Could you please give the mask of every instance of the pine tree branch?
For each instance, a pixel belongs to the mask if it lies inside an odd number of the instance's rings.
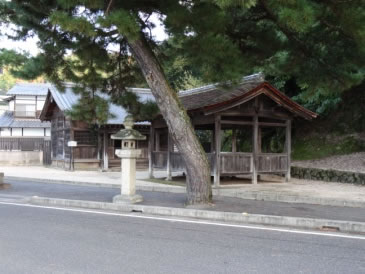
[[[111,8],[113,1],[114,0],[110,0],[108,4],[107,8],[105,12],[105,14],[109,14],[109,12]]]
[[[290,40],[296,43],[296,44],[300,49],[304,55],[310,58],[319,62],[323,67],[327,68],[328,72],[338,81],[344,86],[346,86],[344,82],[341,80],[341,76],[332,70],[332,67],[329,65],[323,60],[318,56],[315,56],[313,53],[314,51],[308,48],[307,43],[306,43],[296,36],[296,34],[287,28],[287,27],[280,23],[278,18],[277,17],[268,6],[265,0],[259,0],[262,5],[265,11],[268,13],[269,17],[277,26],[287,37]]]

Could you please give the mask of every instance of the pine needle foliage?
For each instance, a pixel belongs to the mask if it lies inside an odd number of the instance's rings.
[[[118,98],[118,103],[128,108],[141,118],[137,111],[147,113],[139,103],[133,102],[130,95],[122,96],[128,86],[146,86],[126,42],[143,35],[151,49],[161,62],[172,85],[176,90],[196,84],[240,79],[243,75],[261,71],[280,88],[291,87],[287,92],[297,100],[314,110],[323,113],[338,101],[341,92],[363,81],[365,70],[365,2],[360,0],[347,1],[283,0],[178,0],[168,1],[158,0],[144,1],[60,0],[24,1],[16,0],[10,2],[2,1],[0,5],[0,21],[18,26],[14,39],[22,39],[35,34],[39,35],[42,52],[39,56],[21,60],[24,70],[16,70],[17,77],[32,78],[44,73],[52,82],[60,85],[65,81],[80,83],[91,90],[98,89]],[[152,39],[151,31],[155,26],[149,19],[152,15],[158,16],[170,38],[161,45]],[[76,60],[71,60],[66,56],[75,56]]]

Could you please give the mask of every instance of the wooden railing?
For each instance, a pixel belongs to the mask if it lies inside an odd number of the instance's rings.
[[[238,174],[251,173],[252,171],[252,153],[230,152],[222,152],[220,153],[221,165],[221,174]]]
[[[0,140],[0,150],[3,151],[42,151],[43,149],[44,142],[44,138],[30,138],[24,137],[20,138],[14,137],[1,137]]]
[[[283,172],[287,171],[288,168],[287,163],[288,159],[287,154],[269,153],[260,153],[257,160],[258,164],[258,171],[259,173],[272,172]]]
[[[220,152],[220,174],[222,175],[245,174],[253,173],[253,158],[252,153],[234,152]],[[286,154],[266,153],[260,153],[257,157],[258,173],[281,172],[287,171],[287,161],[288,159]],[[167,151],[152,152],[152,164],[154,168],[161,169],[167,169],[167,160],[168,156]],[[185,163],[180,152],[171,152],[171,171],[185,171]],[[206,153],[211,167],[212,174],[214,174],[215,160],[215,153]]]

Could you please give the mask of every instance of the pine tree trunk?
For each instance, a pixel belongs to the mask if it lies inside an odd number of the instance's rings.
[[[187,190],[187,204],[200,204],[209,203],[212,197],[210,168],[208,160],[202,146],[197,138],[189,117],[179,100],[178,96],[168,83],[166,78],[160,65],[154,54],[143,37],[139,39],[128,42],[134,56],[137,61],[148,84],[156,100],[157,105],[169,128],[170,133],[182,156],[186,164],[186,170],[187,176],[186,180]]]

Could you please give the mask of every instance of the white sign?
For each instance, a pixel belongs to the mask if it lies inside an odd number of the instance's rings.
[[[69,146],[67,147],[76,147],[77,145],[77,141],[68,141],[67,145]]]

